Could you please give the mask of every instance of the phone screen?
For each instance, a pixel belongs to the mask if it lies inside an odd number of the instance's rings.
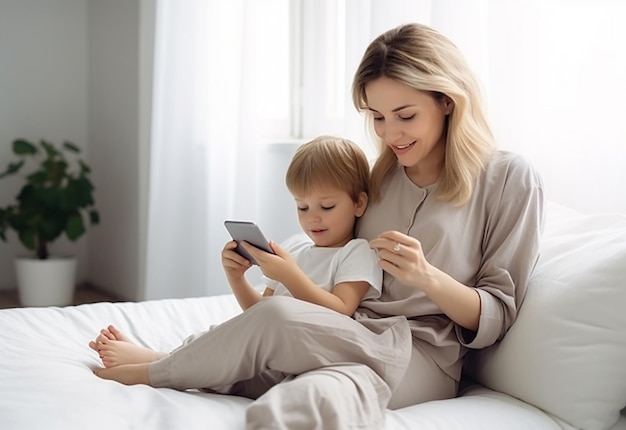
[[[257,264],[253,257],[240,245],[240,241],[245,241],[258,248],[270,253],[274,253],[270,247],[269,242],[255,223],[251,221],[244,221],[226,220],[224,223],[231,236],[238,244],[236,251],[247,259],[253,264]]]

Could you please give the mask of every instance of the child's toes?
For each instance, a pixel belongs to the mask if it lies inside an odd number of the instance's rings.
[[[114,326],[112,325],[111,324],[108,328],[109,332],[114,336],[116,340],[124,341],[128,341],[128,338],[119,330]]]
[[[109,340],[114,340],[116,339],[113,333],[107,328],[101,330],[101,333],[99,337],[104,337]]]

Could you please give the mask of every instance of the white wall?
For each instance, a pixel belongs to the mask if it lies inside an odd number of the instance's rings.
[[[61,240],[53,245],[53,252],[72,253],[79,257],[79,282],[88,282],[127,299],[141,299],[142,249],[146,199],[149,99],[148,95],[151,84],[151,57],[153,0],[0,0],[0,81],[0,169],[10,160],[10,143],[17,137],[57,141],[70,140],[84,148],[85,155],[93,170],[96,205],[101,215],[101,225],[92,228],[76,244]],[[0,243],[0,289],[16,288],[12,263],[13,257],[25,251],[12,233],[9,244]],[[15,197],[18,181],[0,181],[0,204],[5,204]]]
[[[146,194],[143,190],[148,159],[144,150],[147,146],[145,113],[149,107],[141,99],[150,88],[151,72],[144,62],[151,62],[151,55],[144,56],[145,52],[150,50],[151,38],[144,41],[142,32],[145,28],[142,14],[151,11],[143,5],[153,3],[136,0],[90,0],[88,17],[89,63],[89,134],[91,162],[94,169],[94,181],[97,185],[96,199],[100,208],[102,224],[91,231],[89,249],[89,280],[94,285],[124,298],[133,300],[141,298],[140,288],[143,270],[141,239],[144,235]]]
[[[89,159],[88,136],[87,59],[88,48],[87,27],[87,0],[0,0],[0,85],[0,169],[4,169],[12,157],[11,144],[14,139],[20,137],[37,141],[43,139],[58,143],[68,139],[86,150],[85,156]],[[29,253],[18,241],[16,235],[10,232],[8,243],[0,242],[0,289],[15,288],[16,283],[13,268],[13,256]],[[87,251],[88,239],[84,236],[78,243],[72,244],[65,240],[58,241],[51,247],[51,251],[59,254],[75,252],[79,257],[79,280],[87,279],[88,265]],[[23,182],[18,180],[0,180],[0,206],[12,202]]]

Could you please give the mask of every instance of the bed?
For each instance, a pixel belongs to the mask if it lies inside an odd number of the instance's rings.
[[[626,430],[626,289],[626,216],[618,214],[584,215],[551,203],[539,262],[517,322],[503,341],[495,347],[472,355],[459,397],[386,412],[385,430],[428,429],[543,429]],[[94,377],[91,369],[100,365],[97,355],[87,345],[101,327],[114,323],[138,342],[155,349],[166,351],[178,345],[187,335],[229,318],[240,311],[232,295],[211,297],[161,300],[132,303],[100,303],[60,308],[21,308],[0,310],[0,430],[49,429],[79,430],[90,429],[244,429],[244,411],[250,400],[244,398],[199,392],[124,385]]]

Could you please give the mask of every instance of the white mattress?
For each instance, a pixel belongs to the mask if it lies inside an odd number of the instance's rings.
[[[244,409],[250,400],[238,397],[203,393],[193,391],[181,392],[169,389],[156,389],[145,386],[127,386],[97,378],[91,369],[100,365],[97,355],[87,345],[101,328],[112,322],[141,343],[157,350],[168,351],[179,344],[188,334],[206,329],[210,324],[220,322],[238,313],[239,309],[232,295],[206,298],[162,300],[138,303],[102,303],[63,308],[42,308],[8,309],[0,311],[0,430],[50,429],[77,430],[164,429],[244,429]],[[418,405],[396,411],[388,411],[385,428],[390,430],[415,429],[556,429],[570,429],[567,425],[558,422],[537,409],[510,397],[479,387],[473,387],[461,398]],[[625,418],[616,429],[626,429]]]

